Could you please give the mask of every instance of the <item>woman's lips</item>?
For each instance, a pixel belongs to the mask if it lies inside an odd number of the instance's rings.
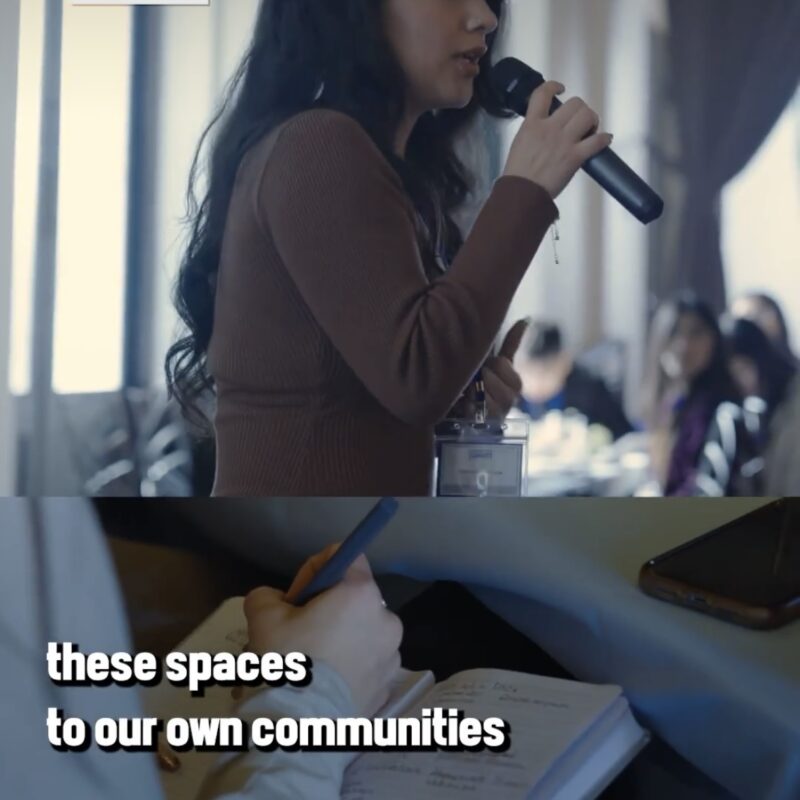
[[[473,78],[480,73],[479,61],[485,56],[488,51],[486,47],[482,46],[463,51],[454,56],[459,65],[460,71],[464,76]]]
[[[455,59],[459,67],[459,71],[466,77],[476,77],[480,72],[480,68],[477,60],[469,57],[469,56],[463,54],[455,57]]]

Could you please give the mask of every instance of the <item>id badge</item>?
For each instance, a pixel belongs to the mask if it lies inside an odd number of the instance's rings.
[[[520,419],[508,419],[502,422],[477,422],[473,420],[447,420],[438,427],[435,442],[435,495],[441,497],[521,497],[526,493],[527,465],[528,421]]]

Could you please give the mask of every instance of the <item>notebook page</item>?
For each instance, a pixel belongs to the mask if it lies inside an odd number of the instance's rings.
[[[151,712],[161,717],[184,716],[236,716],[236,703],[231,699],[230,688],[220,687],[210,687],[203,699],[191,698],[187,690],[170,687],[171,696],[165,698],[163,704]],[[181,766],[176,773],[159,772],[166,800],[194,800],[206,776],[220,756],[216,753],[190,751],[179,754]],[[403,713],[401,709],[407,707],[409,698],[425,691],[433,682],[432,673],[400,671],[392,684],[390,701],[375,715],[387,717]],[[267,760],[271,757],[269,753],[264,753],[260,756]],[[302,754],[297,754],[297,758],[302,758]]]
[[[621,695],[601,719],[569,752],[537,785],[533,796],[538,800],[573,800],[577,797],[597,797],[637,755],[649,740],[649,736],[636,722],[625,698]]]
[[[432,671],[412,671],[400,668],[390,685],[390,696],[386,703],[375,713],[374,717],[395,717],[404,715],[407,709],[414,706],[423,699],[424,695],[434,686],[435,681]]]
[[[511,746],[506,753],[452,753],[448,752],[366,753],[347,770],[342,793],[343,800],[405,800],[409,797],[423,796],[432,800],[454,800],[465,796],[491,798],[495,800],[520,800],[544,776],[550,766],[622,693],[618,687],[593,685],[496,670],[474,670],[460,673],[435,687],[406,716],[419,716],[422,708],[437,707],[464,709],[465,715],[480,718],[499,716],[511,724]]]
[[[143,690],[142,699],[148,714],[165,720],[174,717],[230,717],[236,715],[236,702],[232,699],[230,687],[209,687],[202,698],[192,697],[188,688],[172,686],[165,681],[160,686]],[[248,641],[246,621],[243,611],[243,598],[237,597],[226,601],[179,645],[173,649],[177,652],[242,652]],[[160,776],[167,800],[193,800],[207,773],[219,757],[216,753],[188,751],[179,755],[181,767],[177,773],[160,772]],[[429,672],[416,672],[400,669],[391,682],[389,700],[375,715],[385,717],[396,716],[418,701],[434,683],[433,673]]]

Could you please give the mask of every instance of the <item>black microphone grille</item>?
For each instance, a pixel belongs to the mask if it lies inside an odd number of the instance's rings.
[[[512,57],[507,57],[495,64],[490,73],[490,84],[492,89],[507,107],[522,114],[533,91],[544,82],[544,77],[538,72],[520,60]]]

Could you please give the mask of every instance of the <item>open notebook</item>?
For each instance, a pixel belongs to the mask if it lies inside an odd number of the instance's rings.
[[[619,687],[594,685],[506,671],[481,669],[462,672],[436,685],[431,672],[399,672],[389,702],[378,712],[379,716],[418,716],[423,707],[462,708],[468,716],[480,718],[499,716],[511,724],[511,746],[506,753],[477,752],[370,752],[357,756],[346,772],[342,794],[344,800],[407,800],[410,796],[426,800],[448,800],[464,797],[498,800],[582,800],[596,797],[642,748],[648,737],[634,719]],[[147,712],[163,719],[178,716],[231,716],[235,707],[228,687],[207,688],[204,698],[192,698],[188,690],[165,684],[145,691],[144,701]],[[175,650],[181,651],[236,652],[247,642],[241,597],[228,600]],[[182,768],[174,773],[161,773],[167,800],[193,800],[217,753],[181,753]]]

